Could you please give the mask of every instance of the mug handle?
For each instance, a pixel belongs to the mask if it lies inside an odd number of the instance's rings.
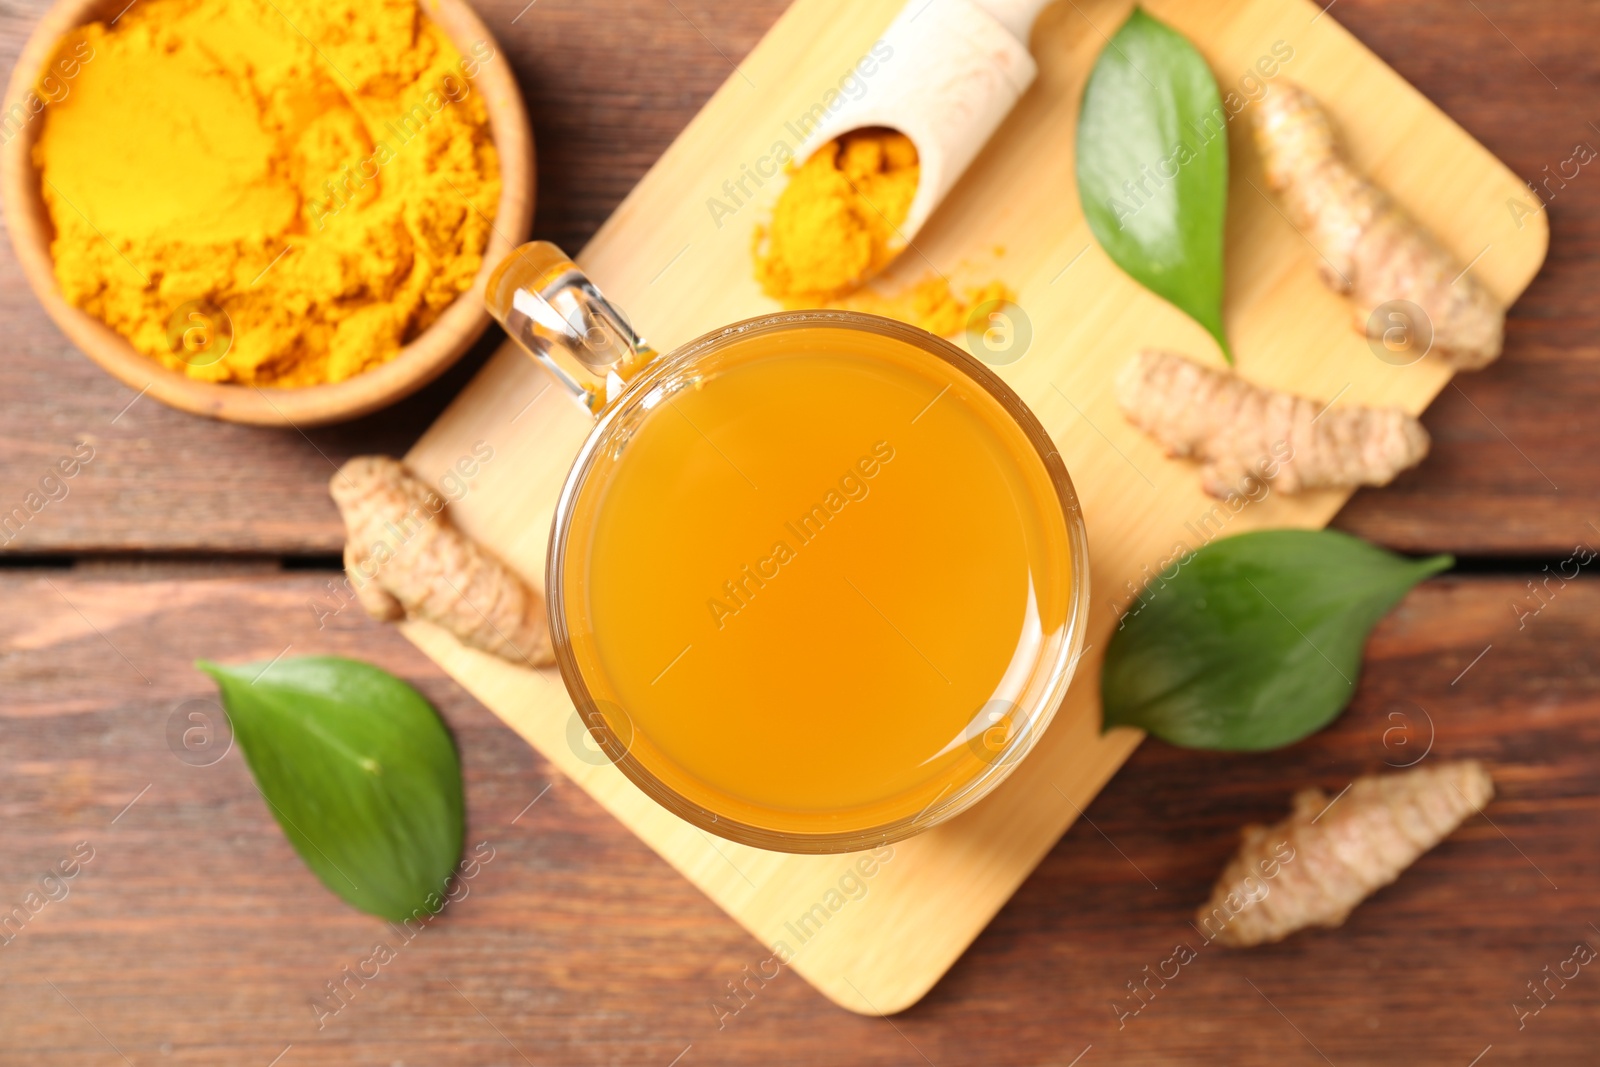
[[[512,339],[547,369],[596,418],[620,395],[627,383],[658,354],[634,331],[619,308],[610,303],[562,250],[547,241],[527,242],[509,254],[495,269],[486,285],[485,306]]]

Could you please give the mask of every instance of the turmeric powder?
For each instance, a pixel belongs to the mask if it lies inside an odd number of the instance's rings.
[[[996,281],[970,289],[963,300],[943,276],[931,275],[907,289],[885,294],[863,287],[867,280],[889,264],[906,245],[899,229],[906,219],[918,187],[920,171],[916,147],[904,134],[888,129],[855,130],[820,148],[798,167],[791,166],[789,180],[774,206],[771,223],[756,229],[753,248],[756,278],[766,294],[790,309],[835,308],[860,311],[899,319],[941,336],[954,336],[965,327],[972,308],[990,300],[1014,298],[1008,287]]]
[[[766,294],[792,307],[812,307],[850,293],[889,262],[904,244],[897,231],[909,212],[920,179],[917,149],[905,135],[891,130],[862,130],[850,133],[818,149],[804,164],[791,170],[789,180],[774,208],[770,225],[756,231],[756,275]]]
[[[109,25],[98,21],[76,29],[59,46],[62,53],[91,54],[68,96],[48,109],[34,153],[44,201],[54,225],[55,274],[65,299],[101,319],[154,361],[202,380],[288,387],[343,380],[391,359],[471,284],[480,266],[500,193],[499,161],[489,133],[486,107],[471,81],[495,53],[482,41],[464,58],[410,0],[142,0]],[[195,306],[224,319],[220,343],[194,345],[183,314]]]
[[[879,315],[910,323],[939,336],[952,337],[967,327],[973,310],[990,301],[1015,302],[1016,296],[1004,282],[992,281],[966,290],[965,297],[958,296],[948,280],[941,276],[930,276],[907,289],[890,295],[884,295],[867,288],[836,302],[832,306]]]

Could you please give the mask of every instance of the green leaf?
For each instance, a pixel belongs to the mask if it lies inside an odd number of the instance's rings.
[[[446,884],[460,856],[464,831],[464,807],[459,762],[454,742],[438,715],[415,689],[386,672],[358,661],[334,657],[308,657],[263,664],[224,666],[202,661],[196,665],[216,679],[237,741],[263,795],[283,831],[307,865],[329,889],[355,907],[397,922],[436,911],[442,906]]]
[[[1124,618],[1109,647],[1102,675],[1103,727],[1136,726],[1181,747],[1262,751],[1292,743],[1324,726],[1342,711],[1353,695],[1366,639],[1377,622],[1418,582],[1453,565],[1450,555],[1411,560],[1334,531],[1273,530],[1248,533],[1214,542],[1185,558],[1174,577],[1158,574]]]
[[[1214,76],[1196,48],[1179,33],[1137,8],[1101,52],[1084,90],[1077,129],[1076,168],[1079,197],[1090,228],[1111,259],[1136,280],[1192,317],[1215,338],[1229,362],[1233,361],[1222,323],[1223,246],[1228,180],[1228,124]]]

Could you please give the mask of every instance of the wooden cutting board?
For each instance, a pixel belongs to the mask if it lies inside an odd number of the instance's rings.
[[[1259,527],[1323,527],[1349,494],[1274,495],[1235,514],[1201,494],[1194,465],[1168,459],[1118,414],[1110,383],[1134,350],[1153,345],[1215,360],[1215,346],[1197,325],[1123,276],[1093,242],[1075,197],[1072,144],[1080,91],[1097,54],[1131,9],[1128,0],[1069,0],[1046,10],[1032,38],[1040,77],[886,282],[892,287],[940,270],[959,286],[1000,276],[1015,289],[1033,335],[1025,356],[997,369],[1050,431],[1075,481],[1089,525],[1094,596],[1086,657],[1062,709],[1033,754],[997,792],[963,816],[860,867],[858,856],[797,857],[759,851],[711,837],[664,812],[584,745],[559,675],[532,671],[468,650],[424,623],[406,627],[413,641],[764,944],[752,947],[750,971],[771,973],[773,951],[838,1005],[863,1013],[893,1013],[917,1001],[954,962],[1141,740],[1132,729],[1099,734],[1098,667],[1129,582],[1178,548]],[[798,0],[740,66],[577,258],[663,352],[725,323],[775,309],[750,279],[750,238],[778,184],[744,179],[779,142],[795,147],[798,121],[865,55],[903,0]],[[1277,56],[1274,78],[1299,81],[1329,106],[1359,163],[1421,219],[1508,305],[1524,290],[1544,258],[1548,232],[1536,198],[1518,178],[1308,0],[1150,1],[1146,8],[1191,36],[1212,66],[1224,94],[1255,92],[1258,61]],[[1352,328],[1348,306],[1318,283],[1312,249],[1266,198],[1245,111],[1232,122],[1226,317],[1241,373],[1259,383],[1350,403],[1396,404],[1417,413],[1449,382],[1448,369],[1432,358],[1404,368],[1380,361]],[[554,499],[589,422],[560,389],[508,343],[409,454],[416,470],[438,481],[476,446],[494,450],[451,510],[457,522],[535,582],[542,574]]]

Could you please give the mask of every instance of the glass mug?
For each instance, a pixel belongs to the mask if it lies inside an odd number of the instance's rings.
[[[510,336],[553,373],[597,418],[567,478],[555,510],[545,581],[555,658],[582,723],[606,757],[653,800],[702,830],[755,847],[795,853],[851,852],[910,836],[948,820],[993,790],[1032,748],[1064,697],[1082,648],[1089,593],[1085,527],[1068,473],[1043,428],[1015,394],[982,364],[940,338],[891,319],[836,310],[770,314],[726,326],[659,357],[558,248],[536,241],[509,255],[490,278],[485,301]]]

